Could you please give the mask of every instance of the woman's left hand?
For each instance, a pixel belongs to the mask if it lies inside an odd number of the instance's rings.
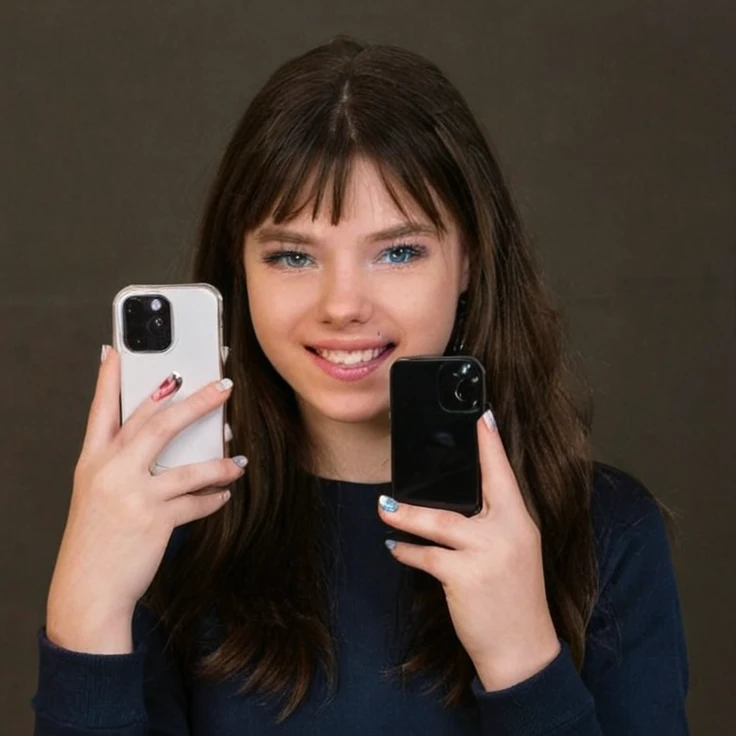
[[[482,510],[471,518],[458,513],[395,502],[391,498],[381,497],[378,512],[385,523],[443,546],[427,546],[398,542],[391,552],[398,561],[424,571],[438,579],[443,586],[450,614],[458,637],[474,664],[480,680],[487,692],[501,690],[523,681],[547,666],[559,653],[560,645],[546,599],[540,532],[527,509],[491,413],[487,412],[478,423],[477,430],[482,480]]]

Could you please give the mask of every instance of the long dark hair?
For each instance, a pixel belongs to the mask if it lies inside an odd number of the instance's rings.
[[[269,363],[255,336],[249,312],[243,265],[243,236],[269,217],[282,223],[311,203],[314,215],[329,198],[333,224],[339,222],[351,164],[358,153],[374,162],[400,211],[412,199],[439,230],[445,227],[432,196],[437,195],[458,226],[472,266],[462,319],[451,342],[464,341],[464,352],[480,358],[487,370],[487,390],[506,450],[528,507],[541,531],[548,601],[558,634],[568,642],[576,665],[582,667],[586,627],[597,596],[597,566],[590,508],[593,471],[587,419],[568,382],[573,375],[564,344],[564,326],[545,288],[499,166],[480,127],[461,95],[435,65],[404,49],[339,38],[283,64],[250,103],[225,152],[202,221],[194,277],[221,289],[226,307],[225,338],[231,349],[228,372],[236,384],[229,408],[235,448],[250,458],[248,469],[225,509],[191,526],[186,552],[160,569],[145,599],[168,633],[171,646],[198,677],[219,680],[239,674],[243,690],[269,694],[280,701],[283,719],[299,705],[318,666],[334,681],[336,662],[329,615],[323,508],[309,444],[293,392]],[[440,584],[415,570],[411,627],[404,660],[397,665],[401,676],[430,675],[449,707],[467,701],[474,668],[454,632]],[[220,636],[209,649],[202,649],[201,622],[216,611]]]

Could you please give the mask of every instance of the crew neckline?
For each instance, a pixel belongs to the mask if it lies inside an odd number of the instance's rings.
[[[370,482],[350,481],[331,478],[317,477],[320,484],[327,486],[334,486],[339,485],[350,488],[361,489],[391,490],[392,486],[391,481],[375,482]]]

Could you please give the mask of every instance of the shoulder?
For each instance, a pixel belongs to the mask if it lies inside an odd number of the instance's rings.
[[[593,484],[591,502],[591,514],[597,538],[625,530],[653,515],[661,515],[660,505],[651,490],[640,480],[631,474],[613,466],[595,461],[594,466]]]
[[[623,559],[630,556],[641,562],[653,563],[657,560],[669,565],[669,531],[662,507],[650,489],[640,480],[631,474],[616,467],[595,461],[591,506],[591,515],[594,529],[602,584],[606,583]]]
[[[591,507],[596,539],[599,575],[597,601],[586,631],[587,644],[585,670],[587,682],[608,680],[626,685],[626,698],[635,692],[644,697],[650,690],[636,691],[632,683],[639,685],[648,680],[663,692],[678,698],[686,691],[688,674],[686,649],[677,583],[671,550],[669,513],[641,481],[627,472],[602,463],[595,463],[594,484]]]

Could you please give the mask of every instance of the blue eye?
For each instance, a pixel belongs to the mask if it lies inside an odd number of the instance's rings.
[[[425,255],[426,249],[418,246],[401,244],[386,249],[381,255],[388,263],[400,265],[406,264]]]
[[[290,269],[301,269],[308,265],[311,259],[309,255],[305,253],[297,251],[280,251],[266,254],[263,259],[266,263],[284,267]]]

